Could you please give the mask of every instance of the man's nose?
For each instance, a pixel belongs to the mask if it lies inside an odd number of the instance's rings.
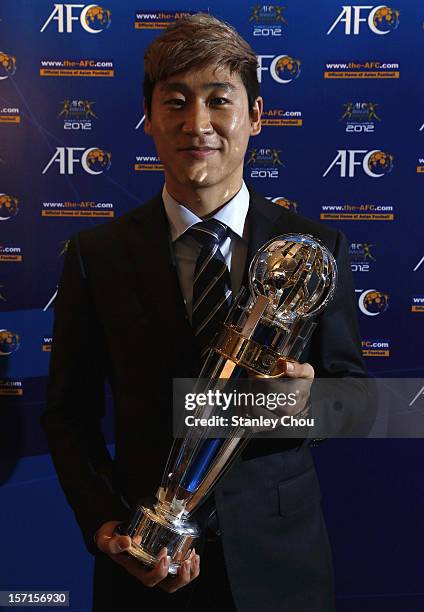
[[[183,132],[187,134],[196,136],[211,133],[214,131],[211,123],[209,109],[203,102],[197,102],[190,105],[187,109],[183,125]]]

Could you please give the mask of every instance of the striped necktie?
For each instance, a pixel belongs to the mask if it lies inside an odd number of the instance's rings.
[[[219,323],[224,321],[228,313],[232,296],[230,274],[220,248],[228,233],[228,226],[215,219],[209,219],[192,226],[188,231],[202,247],[196,263],[193,284],[192,317],[192,328],[200,346],[202,358],[206,355],[209,345],[219,328]]]

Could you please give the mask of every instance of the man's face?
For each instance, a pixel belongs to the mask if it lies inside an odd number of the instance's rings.
[[[196,188],[219,186],[222,193],[233,191],[241,181],[245,154],[250,136],[260,133],[260,116],[262,108],[262,99],[258,98],[253,112],[249,115],[247,92],[238,74],[230,74],[228,69],[209,66],[200,70],[178,74],[156,84],[153,92],[151,117],[145,121],[145,131],[153,137],[158,154],[164,166],[167,185],[172,188],[185,187]]]

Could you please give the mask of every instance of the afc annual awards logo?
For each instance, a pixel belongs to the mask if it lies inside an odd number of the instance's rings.
[[[248,157],[245,166],[250,168],[250,178],[274,179],[279,177],[279,171],[284,165],[280,158],[281,150],[276,148],[250,148],[247,153]]]
[[[287,8],[279,4],[257,4],[251,10],[251,14],[248,22],[252,24],[252,34],[256,37],[271,37],[275,36],[278,37],[282,36],[283,26],[288,25],[284,13]]]
[[[78,23],[82,29],[90,34],[98,34],[109,27],[111,23],[111,11],[96,4],[91,4],[87,5],[81,4],[65,4],[55,3],[53,9],[41,28],[39,32],[43,32],[56,21],[57,33],[72,33],[74,21]]]
[[[377,108],[379,104],[371,102],[348,102],[343,105],[343,113],[340,118],[340,120],[345,122],[346,127],[345,131],[348,133],[373,133],[375,128],[375,121],[381,121],[381,120],[377,113]]]
[[[274,81],[280,84],[286,84],[290,83],[298,78],[301,72],[301,61],[288,55],[283,54],[278,56],[270,55],[257,55],[258,65],[257,73],[259,83],[262,83],[262,72],[269,73]]]
[[[65,130],[92,130],[92,119],[96,119],[98,118],[93,109],[95,101],[77,99],[71,100],[68,99],[61,102],[61,109],[57,117],[63,119],[63,126]]]
[[[16,57],[6,53],[0,50],[0,80],[4,80],[12,76],[16,73]]]
[[[393,167],[394,156],[386,152],[377,149],[369,151],[365,150],[338,150],[336,155],[323,174],[324,179],[333,170],[339,174],[340,178],[354,178],[357,172],[358,167],[368,176],[372,178],[380,178],[388,174],[392,171]]]
[[[59,174],[64,175],[73,175],[75,166],[79,164],[86,173],[93,175],[98,175],[110,169],[111,163],[111,153],[96,147],[87,148],[81,147],[57,147],[55,152],[50,159],[42,171],[44,175],[51,167],[53,163],[58,163]]]
[[[4,193],[0,193],[0,221],[6,221],[14,217],[18,214],[19,210],[19,203],[18,198]]]
[[[387,293],[383,293],[375,289],[369,289],[365,290],[361,289],[354,290],[359,294],[358,299],[358,305],[360,312],[367,316],[377,316],[384,313],[387,309],[389,304],[389,296]]]
[[[331,25],[326,35],[331,35],[338,25],[344,30],[344,35],[360,35],[361,25],[365,24],[369,31],[377,35],[385,35],[397,29],[399,25],[399,10],[383,5],[374,6],[370,5],[345,5]]]
[[[372,252],[375,245],[366,242],[362,243],[354,243],[356,242],[350,244],[349,248],[349,252],[351,263],[351,268],[352,272],[369,272],[371,263],[377,261]]]
[[[20,345],[20,337],[17,333],[10,331],[6,329],[0,329],[0,356],[8,356],[15,352],[19,349]]]

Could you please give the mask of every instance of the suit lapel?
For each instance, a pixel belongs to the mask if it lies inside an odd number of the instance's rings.
[[[184,302],[180,287],[173,253],[168,224],[161,196],[158,195],[141,207],[132,212],[128,217],[123,232],[135,273],[136,281],[136,290],[141,302],[145,308],[149,310],[152,321],[152,333],[157,332],[158,336],[165,335],[172,343],[174,347],[186,351],[193,352],[196,356],[198,351],[187,316]]]
[[[249,186],[250,198],[250,202],[248,216],[249,237],[248,242],[248,249],[243,279],[243,284],[248,287],[248,273],[250,264],[259,249],[268,241],[279,233],[281,224],[280,221],[282,211],[275,206],[271,206],[268,201],[256,192]]]
[[[256,253],[261,246],[276,235],[277,225],[276,223],[281,215],[280,209],[272,206],[261,196],[249,188],[250,193],[249,222],[250,232],[248,252],[248,259],[250,263]]]

